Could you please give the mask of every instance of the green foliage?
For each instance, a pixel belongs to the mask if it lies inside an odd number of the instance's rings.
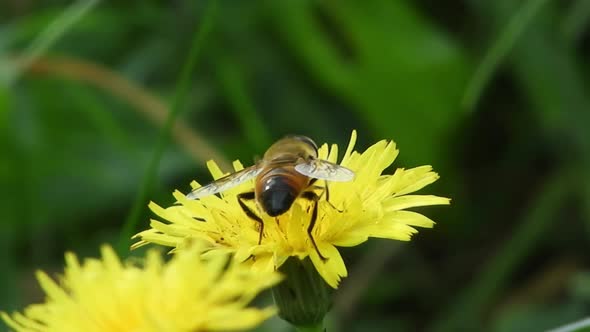
[[[312,77],[348,105],[368,127],[372,134],[379,137],[394,132],[396,140],[402,148],[410,145],[412,149],[404,149],[403,158],[412,164],[434,162],[439,162],[445,158],[441,149],[432,149],[432,142],[445,142],[461,117],[457,101],[464,87],[469,64],[457,43],[422,16],[406,1],[389,2],[385,1],[347,2],[335,4],[323,3],[315,8],[313,2],[301,1],[278,5],[275,1],[271,10],[275,13],[289,13],[285,15],[272,15],[273,23],[294,54],[307,69]],[[346,49],[341,51],[329,39],[328,32],[339,36]],[[322,29],[316,11],[320,12],[331,25],[327,28]]]
[[[420,233],[413,242],[391,251],[379,241],[343,251],[351,274],[338,291],[329,326],[341,331],[535,331],[556,328],[590,316],[589,240],[590,236],[590,69],[588,65],[590,8],[587,1],[504,0],[444,2],[395,0],[331,1],[105,2],[25,2],[10,0],[0,3],[0,182],[2,186],[0,247],[6,258],[0,261],[0,309],[11,310],[41,298],[32,276],[35,269],[60,270],[65,249],[96,256],[100,242],[128,244],[128,235],[149,225],[148,200],[172,205],[172,190],[188,191],[190,181],[209,182],[204,160],[215,158],[226,166],[236,158],[249,165],[275,139],[287,133],[307,134],[319,142],[345,143],[352,128],[358,129],[361,148],[376,139],[393,138],[401,150],[398,168],[430,163],[442,174],[434,193],[454,198],[451,207],[431,209],[425,213],[439,222],[434,229]],[[259,330],[276,331],[288,329],[281,321],[271,320]]]

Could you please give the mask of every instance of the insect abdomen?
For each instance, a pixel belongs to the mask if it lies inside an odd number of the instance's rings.
[[[261,176],[257,184],[256,190],[257,192],[257,200],[267,214],[273,217],[278,216],[289,210],[295,200],[307,185],[308,178],[298,173],[293,169],[276,168]]]

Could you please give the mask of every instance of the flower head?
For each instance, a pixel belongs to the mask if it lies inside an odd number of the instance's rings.
[[[163,331],[178,332],[242,330],[252,328],[276,312],[274,308],[259,309],[246,307],[261,290],[277,283],[281,279],[276,272],[255,273],[241,264],[228,263],[227,257],[219,255],[205,259],[201,257],[201,249],[194,246],[173,257],[167,264],[157,251],[149,251],[143,266],[122,263],[110,247],[104,246],[102,250],[102,259],[86,259],[82,265],[73,253],[66,254],[66,268],[60,286],[43,272],[37,272],[37,277],[46,294],[46,303],[30,305],[23,313],[15,313],[11,316],[2,312],[2,319],[16,331],[94,332]]]
[[[413,227],[432,227],[435,223],[423,215],[406,209],[420,206],[449,204],[450,199],[431,195],[411,195],[416,191],[437,180],[438,176],[429,165],[408,169],[399,168],[392,174],[381,173],[392,164],[398,154],[394,141],[381,140],[361,153],[354,151],[357,132],[353,132],[350,142],[340,164],[355,172],[355,179],[350,182],[329,182],[329,202],[324,195],[319,201],[317,221],[311,232],[317,246],[316,250],[307,231],[311,218],[311,202],[303,199],[297,199],[288,212],[277,217],[270,217],[263,213],[259,214],[265,223],[262,241],[259,245],[259,224],[248,217],[237,201],[237,194],[253,190],[254,179],[221,193],[220,197],[212,195],[191,201],[178,191],[173,194],[178,204],[165,209],[152,202],[149,207],[165,221],[152,220],[150,229],[135,235],[141,239],[134,247],[138,247],[150,242],[178,248],[189,238],[205,239],[210,245],[210,253],[233,253],[236,259],[252,265],[255,270],[272,270],[281,266],[289,257],[310,258],[318,272],[330,286],[336,288],[341,278],[347,275],[346,267],[336,247],[349,247],[359,245],[371,237],[408,241],[417,230]],[[319,158],[336,163],[338,158],[338,146],[323,144],[319,150]],[[215,180],[225,175],[213,161],[207,165]],[[237,160],[233,165],[236,171],[244,168]],[[193,182],[193,188],[199,187],[199,183]]]

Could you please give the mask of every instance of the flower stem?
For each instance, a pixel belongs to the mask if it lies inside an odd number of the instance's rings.
[[[296,330],[299,332],[324,332],[325,330],[323,323],[324,322],[321,322],[313,326],[296,326]]]

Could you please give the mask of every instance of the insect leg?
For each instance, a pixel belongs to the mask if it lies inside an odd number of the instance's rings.
[[[248,217],[259,223],[260,227],[258,244],[261,244],[264,228],[264,224],[262,219],[253,211],[245,203],[245,201],[251,201],[255,199],[255,192],[246,192],[237,195],[238,202],[243,211],[245,212]]]
[[[332,208],[341,213],[345,211],[343,210],[341,210],[336,207],[330,200],[328,181],[326,179],[324,182],[324,186],[313,185],[312,188],[323,189],[323,192],[322,195],[325,191],[326,196],[326,200],[327,202]],[[311,181],[310,184],[311,185],[316,181]]]
[[[312,234],[315,224],[317,220],[318,212],[318,205],[319,196],[315,192],[311,191],[305,191],[301,197],[310,201],[313,203],[313,208],[310,223],[307,229],[308,236],[309,236],[314,247],[319,256],[324,262],[327,258],[322,255],[318,248],[314,238]]]
[[[335,205],[331,203],[329,196],[329,190],[328,181],[325,180],[325,186],[326,200],[330,205],[333,208],[337,211],[341,213],[345,210],[342,210],[338,209]]]

